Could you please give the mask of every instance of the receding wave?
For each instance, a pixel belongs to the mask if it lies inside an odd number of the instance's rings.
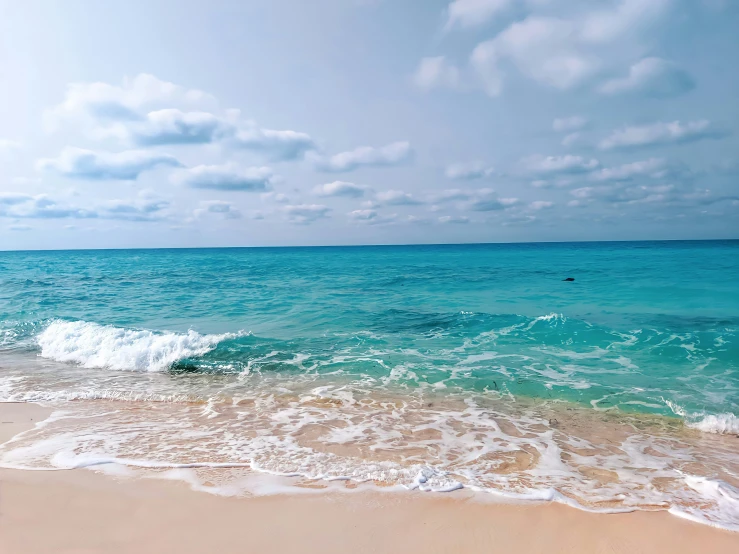
[[[221,334],[200,334],[192,330],[185,333],[163,332],[129,329],[83,321],[70,321],[54,320],[37,337],[42,357],[58,361],[73,363],[89,368],[98,368],[155,372],[164,371],[180,360],[203,355],[215,348],[219,342],[239,336],[233,333]]]

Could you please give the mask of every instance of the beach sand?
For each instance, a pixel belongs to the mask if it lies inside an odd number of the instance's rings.
[[[555,504],[498,504],[481,502],[467,495],[375,492],[292,494],[231,498],[193,491],[184,482],[118,477],[88,470],[54,471],[24,471],[0,469],[0,552],[11,554],[38,553],[221,553],[398,553],[588,553],[739,553],[739,535],[683,520],[664,512],[640,512],[613,515],[594,514]],[[49,411],[33,404],[0,404],[0,443],[47,417]]]

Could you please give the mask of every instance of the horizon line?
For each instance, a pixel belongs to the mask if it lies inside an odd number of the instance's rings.
[[[223,250],[248,249],[333,248],[361,248],[384,247],[405,247],[416,246],[420,247],[449,246],[533,245],[544,244],[579,244],[620,243],[641,243],[656,242],[667,243],[690,242],[739,242],[739,238],[715,238],[711,239],[657,239],[607,240],[533,241],[485,242],[441,243],[382,243],[360,244],[312,245],[261,245],[239,246],[184,246],[158,247],[68,248],[10,249],[0,249],[0,253],[23,252],[74,252],[97,251],[163,250]]]

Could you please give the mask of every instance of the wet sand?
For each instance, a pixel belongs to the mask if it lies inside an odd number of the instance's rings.
[[[186,553],[217,552],[221,554],[250,552],[309,553],[475,553],[479,552],[566,553],[650,553],[739,552],[739,535],[683,520],[664,512],[638,512],[626,514],[594,514],[555,504],[494,504],[481,502],[466,495],[448,494],[352,492],[348,493],[283,494],[259,497],[221,497],[191,490],[185,483],[120,477],[84,470],[56,471],[25,471],[0,469],[0,550],[3,554],[46,553]],[[49,411],[31,404],[0,404],[0,443],[47,417]]]

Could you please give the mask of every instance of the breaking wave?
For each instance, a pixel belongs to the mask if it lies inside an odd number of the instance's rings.
[[[219,342],[240,336],[232,333],[203,335],[191,330],[186,333],[162,332],[128,329],[82,321],[70,321],[54,320],[37,337],[42,357],[63,362],[75,363],[87,368],[95,368],[155,372],[165,371],[175,363],[186,358],[204,355],[216,347]]]

